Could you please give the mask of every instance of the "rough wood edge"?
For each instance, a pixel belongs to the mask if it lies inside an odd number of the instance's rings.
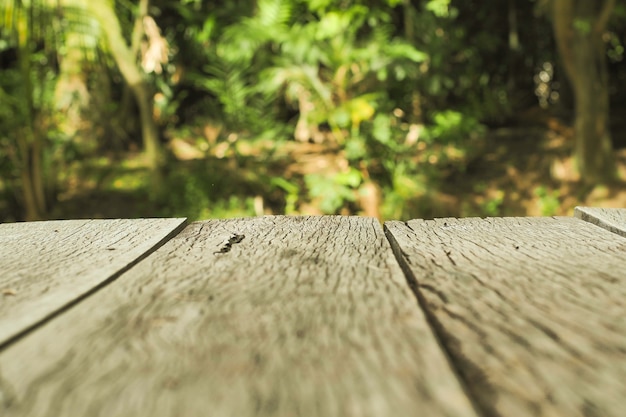
[[[108,285],[135,266],[185,229],[188,225],[188,218],[171,218],[176,220],[180,220],[180,223],[161,239],[139,256],[101,282],[82,294],[72,299],[30,325],[0,341],[0,351],[1,351],[18,341],[31,332],[35,330],[51,320],[57,317]]]
[[[612,208],[582,207],[575,207],[574,217],[593,224],[613,233],[626,237],[626,209]]]

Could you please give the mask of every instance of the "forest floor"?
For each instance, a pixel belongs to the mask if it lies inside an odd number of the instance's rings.
[[[109,158],[100,158],[89,163],[82,162],[67,172],[66,185],[52,214],[52,218],[102,218],[172,216],[188,216],[192,218],[232,217],[285,212],[285,191],[292,187],[291,194],[303,194],[294,181],[308,173],[340,171],[346,160],[326,145],[290,142],[272,149],[270,144],[261,142],[243,145],[243,140],[236,148],[227,142],[218,143],[207,151],[198,149],[197,144],[180,138],[172,141],[173,152],[177,157],[168,166],[168,175],[176,178],[168,182],[174,197],[181,194],[181,202],[162,207],[152,204],[140,190],[146,179],[141,157],[135,154],[124,155],[124,170],[116,169]],[[514,126],[490,129],[482,140],[481,151],[465,162],[464,169],[446,171],[424,196],[417,211],[411,212],[411,217],[528,216],[572,215],[575,206],[626,207],[626,148],[615,150],[620,180],[609,186],[584,187],[576,176],[572,160],[572,129],[556,118],[546,117],[529,123],[521,122]],[[321,214],[312,201],[304,199],[296,203],[292,201],[291,214]],[[207,198],[202,192],[208,187],[213,197]],[[284,183],[275,180],[282,175],[289,180]],[[343,214],[365,214],[361,212],[351,213],[344,210]]]
[[[500,216],[527,216],[572,215],[575,206],[626,207],[626,149],[617,149],[615,153],[619,180],[612,184],[595,186],[583,185],[575,170],[572,156],[573,146],[573,131],[557,121],[553,121],[552,126],[523,128],[517,127],[496,129],[489,132],[486,147],[487,151],[471,162],[465,175],[457,175],[448,178],[443,187],[453,206],[467,205],[480,216],[484,215],[485,208]]]

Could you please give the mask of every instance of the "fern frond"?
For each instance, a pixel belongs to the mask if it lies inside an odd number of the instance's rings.
[[[287,25],[291,18],[293,5],[293,1],[277,0],[259,0],[258,5],[258,11],[256,18],[260,24],[266,27],[271,27],[275,28],[279,26]]]

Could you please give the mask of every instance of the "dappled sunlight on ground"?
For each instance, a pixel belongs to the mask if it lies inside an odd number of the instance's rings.
[[[165,181],[169,191],[165,202],[151,202],[147,197],[146,188],[148,180],[147,170],[139,154],[128,154],[119,165],[103,157],[78,164],[69,170],[52,217],[57,218],[188,216],[192,218],[247,216],[266,214],[323,214],[324,194],[311,193],[306,177],[350,176],[351,169],[343,150],[333,144],[292,142],[277,144],[270,140],[249,141],[230,136],[222,140],[194,140],[182,138],[172,139],[169,144],[174,159],[168,163]],[[438,149],[439,153],[429,154],[424,146],[417,147],[413,162],[424,166],[437,174],[436,178],[426,177],[420,189],[397,202],[398,195],[373,179],[366,179],[337,213],[375,216],[384,218],[416,218],[488,216],[536,216],[571,215],[575,206],[626,207],[626,149],[615,151],[621,180],[611,185],[583,186],[576,174],[571,156],[572,148],[572,130],[557,121],[549,121],[541,126],[510,127],[490,130],[477,144],[473,152],[464,153],[453,147]],[[403,208],[398,211],[380,211],[392,199]]]
[[[449,214],[454,216],[491,215],[520,216],[572,215],[575,205],[587,205],[605,207],[626,207],[626,148],[616,151],[620,181],[610,185],[586,186],[580,182],[571,153],[573,147],[571,129],[506,129],[493,130],[488,137],[487,152],[471,163],[466,175],[459,174],[449,177],[443,187],[449,195],[457,196],[456,206],[461,206],[461,210],[451,207]]]

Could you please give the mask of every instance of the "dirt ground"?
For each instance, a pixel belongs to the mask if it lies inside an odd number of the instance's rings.
[[[573,146],[573,130],[555,118],[547,118],[544,123],[534,126],[493,129],[487,136],[486,152],[470,163],[466,175],[456,175],[448,178],[443,188],[448,199],[454,207],[464,206],[477,208],[484,207],[490,202],[499,202],[498,215],[513,216],[572,215],[575,206],[626,207],[626,148],[617,148],[615,152],[619,180],[610,185],[583,185],[575,170],[572,156]],[[615,132],[620,142],[624,132]]]

